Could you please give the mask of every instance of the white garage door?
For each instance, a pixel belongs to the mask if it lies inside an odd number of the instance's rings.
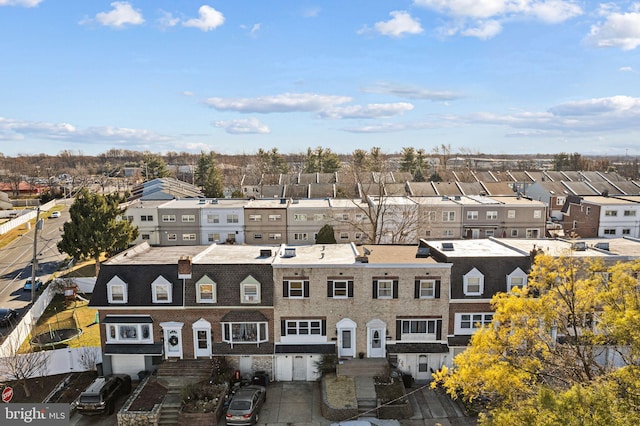
[[[133,379],[137,380],[138,378],[137,374],[145,369],[144,355],[111,355],[111,362],[112,372],[115,374],[129,374]]]

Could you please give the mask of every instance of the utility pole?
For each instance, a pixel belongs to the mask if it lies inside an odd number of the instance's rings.
[[[31,302],[33,303],[35,299],[36,278],[37,264],[37,244],[38,230],[42,228],[43,224],[39,217],[40,211],[40,206],[37,206],[36,219],[34,234],[33,251],[32,265],[31,278]]]

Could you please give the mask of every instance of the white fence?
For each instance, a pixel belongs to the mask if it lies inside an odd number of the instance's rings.
[[[33,210],[29,212],[0,225],[0,236],[14,229],[35,218],[37,211]],[[41,211],[47,211],[57,204],[55,200],[53,200],[39,207]]]

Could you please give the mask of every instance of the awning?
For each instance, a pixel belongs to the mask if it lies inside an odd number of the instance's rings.
[[[336,347],[335,343],[328,343],[326,344],[277,344],[275,348],[275,353],[278,354],[331,354],[336,353]]]
[[[221,322],[264,322],[268,321],[266,317],[261,312],[257,311],[250,311],[244,310],[238,311],[234,310],[226,314],[221,318]]]
[[[410,343],[401,343],[389,344],[385,347],[389,353],[396,353],[394,354],[403,353],[448,353],[449,349],[446,344],[436,343],[426,343],[412,342]]]
[[[145,323],[153,323],[153,319],[149,316],[143,315],[128,315],[130,316],[122,315],[107,315],[102,322],[106,324],[129,324],[136,323],[134,324]]]
[[[123,354],[138,355],[142,355],[159,356],[163,354],[163,343],[154,343],[152,344],[106,344],[104,354],[107,355],[118,355]]]

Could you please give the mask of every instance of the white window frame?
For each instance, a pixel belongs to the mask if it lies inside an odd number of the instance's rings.
[[[130,344],[145,343],[153,343],[153,331],[151,323],[110,323],[106,325],[106,343]]]
[[[323,336],[322,331],[322,319],[310,319],[308,320],[285,320],[285,326],[286,336]]]
[[[239,215],[237,214],[227,214],[226,217],[226,223],[239,223]]]
[[[401,324],[400,328],[401,336],[400,335],[402,341],[435,341],[437,337],[437,320],[433,319],[426,319],[417,318],[413,319],[401,319]],[[425,331],[419,331],[423,329]]]
[[[268,239],[271,240],[282,240],[282,234],[280,233],[269,233],[268,235]]]
[[[616,234],[616,229],[614,228],[607,228],[603,229],[603,235],[611,236],[615,236]]]
[[[172,302],[172,284],[165,278],[160,276],[154,280],[151,285],[152,289],[152,299],[153,303],[159,303],[166,304]],[[159,299],[159,290],[164,289],[164,293],[166,294],[167,299]]]
[[[219,223],[220,221],[220,215],[218,214],[207,214],[207,223]]]
[[[636,210],[624,210],[623,215],[626,217],[635,217],[636,215]]]
[[[163,214],[162,217],[162,222],[176,222],[176,215],[168,214]]]
[[[463,291],[465,296],[482,296],[484,289],[484,275],[475,267],[463,276]],[[469,286],[477,286],[479,290],[475,291],[470,291]]]
[[[455,313],[454,330],[455,335],[471,335],[478,331],[482,326],[491,324],[494,314],[493,312],[474,312],[468,313]]]
[[[332,294],[332,298],[337,299],[346,299],[349,297],[348,284],[348,280],[333,280],[332,283],[332,287],[333,291]],[[336,284],[340,284],[340,288],[338,289]],[[341,293],[344,292],[344,294]]]
[[[208,236],[208,242],[221,242],[220,235],[219,233],[209,233]]]
[[[393,299],[393,280],[382,279],[377,281],[377,299]]]
[[[485,238],[493,237],[495,233],[496,232],[492,229],[485,229]]]
[[[262,238],[262,233],[254,233],[254,237],[253,235],[254,240],[262,240],[263,236]]]
[[[339,236],[339,240],[349,240],[349,233],[347,232],[340,232]]]
[[[287,284],[288,298],[293,299],[303,299],[304,297],[304,280],[287,280]],[[299,285],[299,289],[297,288],[293,289],[291,284]]]
[[[196,239],[196,234],[194,233],[190,233],[186,234],[182,234],[182,240],[185,241],[195,241]]]
[[[294,221],[307,221],[307,214],[301,213],[296,213],[298,214],[294,214]]]
[[[308,233],[294,233],[294,240],[297,241],[308,241]]]
[[[537,209],[533,211],[533,217],[534,219],[538,219],[542,218],[542,210]]]
[[[282,215],[280,214],[269,214],[268,217],[268,221],[274,222],[277,221],[281,221],[282,219]]]
[[[206,275],[205,275],[196,282],[196,302],[208,304],[217,302],[217,286],[216,282]],[[203,297],[203,292],[202,290],[204,286],[211,286],[211,297],[209,298]]]
[[[507,292],[511,292],[514,287],[526,288],[527,284],[527,274],[519,267],[506,276],[507,286]]]
[[[541,231],[537,228],[527,228],[526,231],[526,238],[532,239],[539,238],[540,232]]]
[[[326,220],[326,214],[320,213],[321,214],[316,213],[313,217],[314,217],[314,221],[322,221]]]
[[[516,216],[516,210],[512,209],[508,210],[507,211],[507,218],[510,219],[514,219]]]
[[[121,280],[119,277],[115,276],[107,283],[107,294],[109,303],[120,304],[126,304],[128,300],[128,292],[127,294],[128,287],[127,283]],[[114,289],[120,289],[121,291],[122,297],[114,298]]]
[[[443,211],[442,214],[442,221],[445,222],[450,222],[455,221],[455,211]]]
[[[618,213],[618,211],[616,210],[605,210],[604,212],[604,216],[609,217],[617,217]]]
[[[261,301],[261,287],[260,283],[251,276],[250,276],[241,282],[241,304],[259,304]]]
[[[435,299],[436,291],[436,280],[430,279],[421,279],[419,282],[419,299]]]
[[[498,211],[486,211],[486,220],[497,220],[498,218]]]
[[[467,220],[477,220],[479,216],[478,211],[467,211]]]
[[[258,222],[262,221],[262,215],[260,214],[249,214],[248,216],[248,220],[251,222]]]
[[[222,341],[231,344],[254,344],[268,341],[269,337],[268,322],[221,322],[222,330]],[[241,330],[248,327],[252,328],[255,327],[256,336],[255,339],[250,339],[250,336],[245,340],[238,338],[239,337],[234,338],[234,331],[238,333],[246,333],[247,330]],[[249,333],[254,330],[249,329]]]
[[[167,240],[170,241],[177,241],[177,234],[175,233],[170,233],[168,234],[167,235]]]
[[[196,221],[195,216],[196,215],[191,214],[187,214],[185,215],[181,215],[181,220],[182,222],[193,223]]]
[[[425,220],[429,222],[435,222],[437,213],[436,211],[427,211],[425,214]]]
[[[518,237],[519,232],[518,229],[511,229],[511,233],[510,231],[511,237]]]
[[[454,230],[450,229],[444,229],[443,232],[443,237],[453,237],[454,235]]]

